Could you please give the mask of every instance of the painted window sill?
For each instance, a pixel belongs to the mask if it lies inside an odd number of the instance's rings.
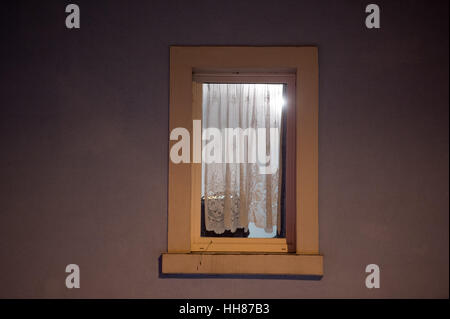
[[[298,275],[323,276],[323,255],[278,254],[268,253],[266,254],[254,253],[165,253],[162,256],[162,274],[191,274],[212,275],[217,274],[222,275]]]

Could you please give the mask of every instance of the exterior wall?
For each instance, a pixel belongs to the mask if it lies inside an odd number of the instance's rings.
[[[317,298],[342,297],[371,298],[448,297],[449,281],[449,186],[448,1],[375,1],[381,7],[381,30],[369,30],[364,27],[366,1],[85,1],[78,0],[81,11],[81,30],[67,30],[64,26],[66,1],[33,2],[13,1],[3,5],[1,13],[0,110],[0,298],[94,298],[132,298]],[[317,45],[319,49],[319,204],[320,250],[324,255],[324,277],[319,281],[268,279],[215,279],[159,278],[158,258],[167,248],[167,186],[169,71],[169,45]],[[381,288],[369,290],[364,285],[366,264],[377,263],[381,269]],[[81,288],[69,290],[65,287],[65,265],[77,263],[81,269]]]

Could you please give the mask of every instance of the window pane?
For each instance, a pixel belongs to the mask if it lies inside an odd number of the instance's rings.
[[[283,84],[224,84],[208,83],[203,85],[202,126],[203,130],[202,155],[202,236],[270,238],[275,237],[284,237],[284,184],[283,186],[285,119],[283,109],[285,88]]]

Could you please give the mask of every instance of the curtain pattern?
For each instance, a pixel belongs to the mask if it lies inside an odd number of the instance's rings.
[[[256,227],[264,228],[266,232],[271,233],[275,224],[280,231],[279,219],[280,209],[280,166],[271,174],[261,174],[260,166],[266,166],[258,161],[258,156],[255,163],[246,163],[238,162],[236,153],[241,154],[247,159],[251,152],[258,148],[257,144],[263,142],[267,154],[274,152],[280,156],[280,136],[276,144],[272,142],[268,133],[264,142],[259,136],[250,134],[245,143],[239,143],[239,140],[231,141],[227,139],[225,132],[227,128],[240,128],[244,130],[248,128],[277,128],[281,135],[281,118],[283,91],[283,85],[279,84],[203,84],[203,132],[207,128],[218,128],[223,136],[222,143],[223,147],[222,162],[209,164],[202,161],[202,189],[205,200],[205,222],[207,230],[220,234],[227,230],[234,232],[238,228],[243,228],[247,231],[249,222],[255,223]],[[234,161],[230,163],[225,161],[231,154],[235,154]],[[203,140],[203,150],[209,141]]]

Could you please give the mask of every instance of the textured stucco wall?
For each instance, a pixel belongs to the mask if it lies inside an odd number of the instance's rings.
[[[449,279],[449,186],[448,1],[375,1],[381,8],[381,30],[367,30],[364,25],[366,1],[89,1],[76,0],[81,9],[81,30],[67,30],[64,26],[66,1],[10,1],[1,5],[0,122],[0,297],[89,297],[193,297],[310,298],[333,297],[448,297]],[[319,49],[320,77],[319,182],[320,248],[325,257],[324,276],[320,281],[261,279],[178,279],[158,278],[158,257],[167,247],[167,210],[169,45],[317,45]],[[381,289],[365,289],[365,265],[376,262],[381,268]],[[65,287],[65,265],[76,262],[81,268],[81,288],[69,290]]]

